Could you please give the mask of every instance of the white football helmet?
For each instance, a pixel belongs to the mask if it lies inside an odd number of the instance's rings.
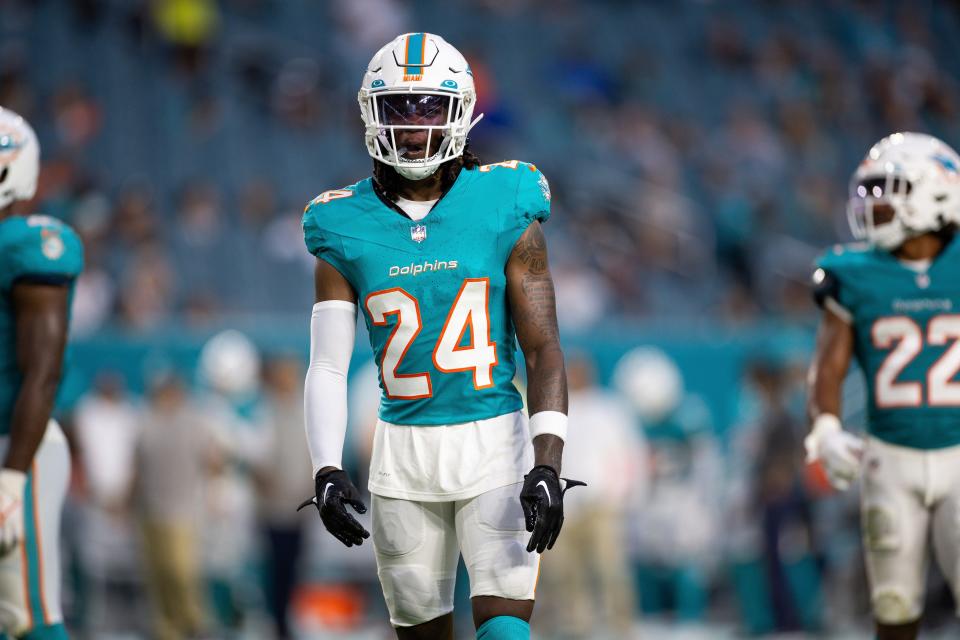
[[[378,51],[373,57],[364,76],[358,98],[365,129],[365,142],[371,158],[393,167],[400,175],[412,180],[421,180],[433,174],[441,164],[461,155],[465,147],[468,133],[483,115],[472,120],[476,99],[472,73],[467,62],[460,52],[440,37],[429,33],[410,33],[399,36]],[[439,147],[434,153],[429,153],[438,139]]]
[[[227,329],[210,338],[202,348],[198,363],[201,379],[212,388],[228,396],[240,396],[254,392],[259,384],[260,376],[260,355],[255,345],[246,335],[237,330]]]
[[[886,250],[894,249],[911,237],[940,229],[948,224],[960,222],[960,156],[950,147],[939,139],[925,134],[904,132],[893,134],[881,140],[872,147],[852,177],[847,209],[848,219],[854,236]],[[875,205],[887,205],[879,209]]]
[[[679,406],[684,394],[684,382],[680,370],[671,358],[659,348],[643,346],[633,349],[622,356],[615,366],[612,378],[613,385],[630,403],[641,419],[646,422],[655,423],[665,418]]]
[[[16,200],[30,200],[35,195],[39,171],[39,144],[34,130],[23,118],[13,111],[0,107],[0,208],[6,207]]]

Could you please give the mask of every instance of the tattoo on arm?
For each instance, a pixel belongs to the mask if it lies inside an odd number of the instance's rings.
[[[546,242],[541,227],[537,224],[531,226],[521,237],[514,250],[516,257],[527,266],[529,275],[540,276],[548,273]]]
[[[555,292],[548,266],[546,242],[539,223],[533,223],[524,233],[514,248],[507,270],[511,310],[519,341],[527,362],[528,386],[528,407],[531,414],[543,410],[567,411],[567,388],[556,314]]]

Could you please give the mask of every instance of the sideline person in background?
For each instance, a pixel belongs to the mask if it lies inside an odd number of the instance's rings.
[[[301,555],[304,521],[302,516],[289,507],[310,490],[311,462],[303,441],[303,367],[296,357],[280,357],[268,361],[265,368],[265,397],[259,412],[258,420],[262,442],[254,473],[258,490],[258,510],[260,527],[267,547],[267,591],[270,613],[273,619],[276,638],[286,640],[292,637],[288,615],[289,607],[297,580],[297,562]]]
[[[646,491],[646,445],[642,433],[637,429],[629,407],[616,393],[597,385],[595,366],[591,357],[582,351],[567,359],[567,375],[570,392],[570,420],[590,427],[569,431],[566,443],[565,467],[568,473],[587,482],[592,492],[571,493],[565,501],[564,534],[555,545],[551,562],[544,565],[538,590],[543,596],[544,607],[536,616],[547,637],[566,638],[629,637],[634,614],[635,598],[628,553],[626,529],[630,503],[642,501]]]
[[[200,566],[200,520],[203,495],[212,466],[219,466],[218,455],[207,426],[189,399],[182,381],[170,371],[163,371],[151,383],[149,403],[140,420],[141,428],[136,450],[136,473],[134,485],[134,498],[143,536],[143,550],[149,589],[155,609],[155,632],[158,640],[177,640],[201,633],[206,628],[207,616]]]

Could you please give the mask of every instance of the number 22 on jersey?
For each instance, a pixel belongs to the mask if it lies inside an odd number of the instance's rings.
[[[881,408],[906,407],[919,407],[923,402],[923,384],[919,382],[898,382],[897,378],[913,359],[921,353],[924,345],[924,336],[920,326],[911,318],[904,316],[893,316],[878,319],[873,325],[871,331],[872,342],[877,349],[893,349],[885,359],[877,372],[875,380],[876,403]],[[960,406],[960,382],[952,381],[960,369],[960,315],[937,315],[928,322],[926,344],[933,346],[942,346],[952,342],[950,346],[930,368],[927,374],[927,406]]]
[[[471,279],[464,280],[447,316],[432,355],[434,367],[443,373],[472,372],[475,390],[493,387],[493,369],[497,363],[496,345],[490,338],[489,295],[489,278]],[[386,395],[393,399],[418,399],[432,397],[432,381],[428,372],[403,374],[396,373],[405,355],[423,327],[418,300],[401,288],[392,288],[368,294],[365,305],[373,325],[384,326],[390,323],[390,316],[396,316],[394,328],[386,343],[380,365],[382,379]],[[460,345],[469,327],[471,342],[464,346]]]

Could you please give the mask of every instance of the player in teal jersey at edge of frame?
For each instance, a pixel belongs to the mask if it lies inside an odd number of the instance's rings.
[[[960,155],[938,139],[919,133],[894,133],[872,147],[851,180],[848,215],[854,235],[865,243],[837,246],[819,259],[814,275],[815,297],[824,310],[809,376],[809,411],[813,429],[805,442],[809,461],[820,460],[833,487],[843,490],[862,474],[861,508],[864,551],[878,640],[916,639],[922,613],[929,539],[937,561],[960,603],[960,461],[960,244],[955,238],[960,212]],[[853,355],[867,379],[867,435],[864,439],[843,429],[840,421],[842,385]]]
[[[75,281],[83,267],[83,251],[79,239],[67,225],[44,215],[21,215],[17,201],[30,201],[35,194],[39,169],[39,145],[31,126],[18,115],[0,107],[0,455],[4,464],[0,470],[0,625],[1,637],[40,640],[68,638],[61,613],[59,539],[60,515],[70,476],[70,460],[66,438],[51,415],[60,381],[69,324],[69,309]]]
[[[545,177],[532,165],[514,160],[483,166],[466,148],[476,99],[472,74],[463,55],[437,35],[416,33],[401,35],[378,51],[369,64],[359,95],[367,149],[374,161],[374,176],[343,189],[324,192],[308,205],[302,220],[307,248],[316,256],[315,301],[311,322],[311,361],[306,380],[306,431],[315,474],[314,502],[327,529],[347,546],[359,544],[369,535],[344,506],[365,512],[359,493],[341,466],[346,419],[346,376],[354,344],[358,306],[366,324],[380,377],[381,400],[371,459],[372,529],[379,576],[393,627],[401,640],[452,638],[454,578],[460,553],[469,572],[474,620],[480,640],[527,640],[541,553],[553,546],[563,522],[563,492],[577,482],[560,479],[562,447],[567,427],[567,389],[545,241],[540,225],[550,216],[550,191]],[[514,386],[516,340],[525,354],[529,424],[522,412],[523,401]]]

